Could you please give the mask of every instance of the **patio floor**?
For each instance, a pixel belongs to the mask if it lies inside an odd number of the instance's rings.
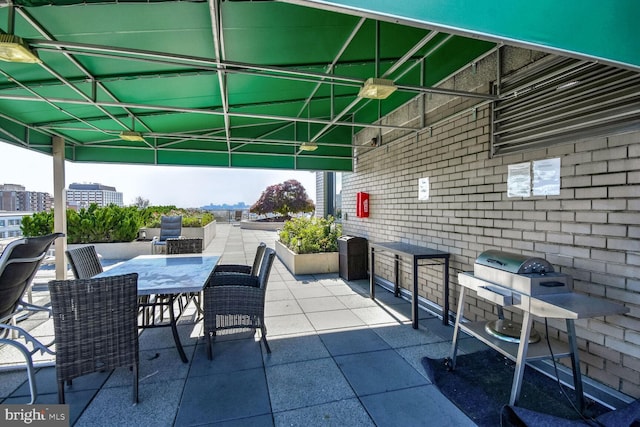
[[[293,276],[276,257],[268,285],[266,312],[271,354],[254,338],[236,334],[219,338],[213,345],[214,360],[208,361],[200,324],[196,322],[193,307],[181,319],[179,329],[190,363],[180,362],[169,328],[146,330],[140,335],[140,404],[131,405],[131,372],[123,369],[78,378],[66,393],[72,425],[85,426],[413,426],[421,425],[462,426],[475,425],[428,381],[420,362],[422,357],[444,357],[449,354],[453,328],[443,326],[440,319],[420,310],[420,330],[411,328],[409,303],[380,288],[374,301],[368,297],[368,280],[345,282],[337,274]],[[229,224],[218,224],[216,237],[205,252],[224,254],[220,262],[251,264],[257,244],[262,241],[273,248],[276,232],[247,230]],[[0,371],[0,403],[25,403],[30,400],[25,370]],[[57,403],[54,367],[45,367],[37,371],[38,404]],[[36,316],[26,319],[36,337],[53,336],[52,321]],[[46,281],[51,278],[45,272],[36,278],[34,292],[35,303],[47,302]],[[476,351],[483,347],[476,339],[464,338],[460,345],[461,353]],[[19,359],[17,352],[0,346],[0,363]],[[39,356],[35,360],[48,360]]]

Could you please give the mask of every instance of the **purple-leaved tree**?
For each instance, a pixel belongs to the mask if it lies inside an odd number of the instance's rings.
[[[257,202],[251,206],[250,212],[260,215],[271,213],[286,217],[292,214],[303,212],[313,212],[315,208],[314,202],[308,196],[305,189],[301,183],[296,180],[288,180],[282,183],[273,185],[266,188]]]

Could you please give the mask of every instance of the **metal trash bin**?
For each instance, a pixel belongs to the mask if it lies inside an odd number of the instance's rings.
[[[346,280],[355,280],[368,278],[368,246],[367,239],[361,237],[349,236],[344,235],[338,239],[339,249],[339,273],[340,277]]]

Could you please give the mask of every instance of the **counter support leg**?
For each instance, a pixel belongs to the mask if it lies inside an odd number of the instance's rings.
[[[400,295],[399,288],[400,288],[399,277],[399,255],[396,254],[394,257],[394,296],[397,297]]]
[[[370,297],[371,299],[375,299],[375,254],[374,256],[375,250],[372,248],[370,248],[370,263],[369,261],[370,269]]]
[[[442,320],[444,325],[449,325],[449,259],[447,256],[444,261],[443,282],[443,298],[444,296],[443,309]]]
[[[577,340],[575,332],[574,319],[566,319],[566,323],[568,338],[571,354],[571,359],[573,375],[574,387],[576,393],[576,397],[578,401],[578,407],[581,413],[584,412],[585,406],[581,373],[578,350]]]
[[[412,307],[412,312],[413,328],[418,330],[419,326],[418,321],[419,321],[418,306],[418,265],[417,260],[414,259],[412,264],[413,270],[413,284],[412,301],[411,299]]]

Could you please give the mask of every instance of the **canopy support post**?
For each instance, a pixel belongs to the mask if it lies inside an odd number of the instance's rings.
[[[55,135],[52,140],[53,168],[54,198],[54,231],[65,233],[65,237],[57,239],[55,243],[55,268],[57,280],[65,280],[67,275],[67,265],[65,256],[65,252],[67,248],[67,240],[66,236],[67,230],[66,202],[65,185],[65,147],[64,138]]]

